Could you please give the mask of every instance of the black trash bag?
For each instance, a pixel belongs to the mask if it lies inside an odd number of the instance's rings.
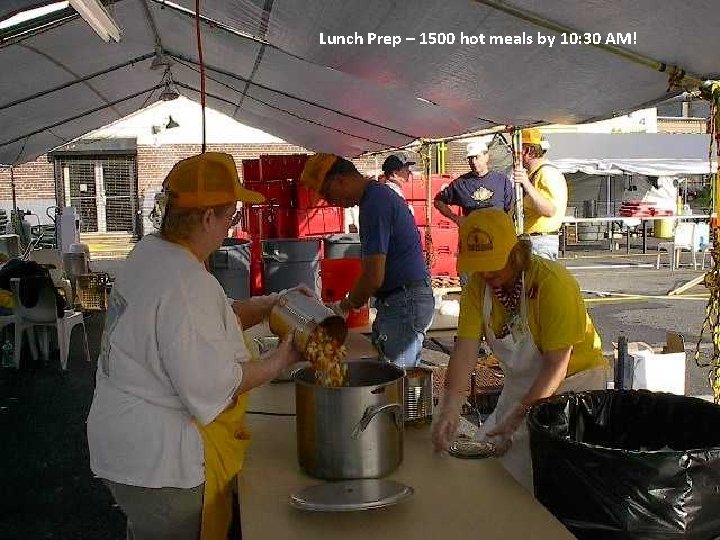
[[[657,539],[720,539],[720,406],[695,398],[643,391],[615,391],[609,390],[564,394],[548,398],[531,410],[528,420],[536,497],[580,540]]]

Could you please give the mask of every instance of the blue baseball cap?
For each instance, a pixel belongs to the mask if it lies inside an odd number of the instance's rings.
[[[394,171],[417,164],[413,161],[410,161],[406,154],[402,153],[397,154],[393,154],[387,157],[382,165],[382,169],[385,174],[388,174]]]

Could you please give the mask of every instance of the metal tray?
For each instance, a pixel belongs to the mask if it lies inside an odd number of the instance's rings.
[[[320,512],[343,512],[360,511],[387,507],[397,504],[411,496],[414,492],[414,488],[392,480],[380,479],[361,479],[344,481],[328,482],[311,486],[291,495],[289,502],[292,507],[302,510]]]
[[[478,441],[463,439],[458,439],[451,444],[449,450],[449,454],[454,457],[465,459],[481,459],[495,456],[496,449],[494,444],[490,442]]]

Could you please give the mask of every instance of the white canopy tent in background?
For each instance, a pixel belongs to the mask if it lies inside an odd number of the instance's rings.
[[[209,106],[240,121],[307,148],[349,156],[407,144],[418,138],[451,136],[501,125],[526,126],[545,123],[581,122],[633,110],[679,92],[668,83],[674,66],[702,80],[720,76],[719,5],[713,0],[678,2],[671,0],[513,0],[505,2],[490,0],[415,0],[411,2],[380,0],[201,0],[201,10]],[[68,10],[56,12],[61,22],[16,37],[4,32],[0,55],[0,164],[22,163],[86,133],[128,115],[157,99],[165,86],[164,71],[149,69],[157,51],[174,59],[169,71],[181,94],[199,101],[198,57],[194,32],[194,0],[117,0],[107,8],[122,30],[121,43],[103,43],[83,20]],[[635,43],[623,46],[625,56],[587,45],[559,45],[559,25],[601,35],[634,33]],[[461,45],[461,35],[555,36],[555,45]],[[321,45],[320,32],[326,35],[381,34],[416,38],[397,45]],[[50,3],[33,0],[9,0],[0,5],[0,21],[22,9]],[[422,45],[422,32],[453,33],[453,45]]]
[[[713,158],[712,167],[709,160],[710,136],[705,134],[654,134],[642,133],[620,134],[572,133],[550,133],[545,135],[551,145],[548,154],[554,165],[566,173],[580,172],[592,175],[611,175],[638,174],[648,176],[677,176],[711,174],[717,171],[717,163]],[[713,156],[717,155],[713,147]]]

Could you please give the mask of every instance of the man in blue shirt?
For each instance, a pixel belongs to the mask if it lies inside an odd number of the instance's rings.
[[[406,203],[388,187],[359,173],[352,162],[331,154],[316,154],[307,160],[300,182],[332,205],[344,207],[359,206],[359,228],[362,253],[362,273],[346,297],[332,308],[346,316],[349,311],[363,306],[371,297],[375,297],[376,317],[373,323],[372,339],[384,359],[403,367],[417,366],[420,361],[424,336],[432,321],[434,310],[434,300],[430,281],[421,246],[419,232]]]
[[[453,221],[459,226],[464,218],[473,211],[480,208],[493,207],[499,208],[508,213],[512,210],[514,202],[514,190],[513,185],[508,176],[498,171],[490,171],[488,167],[488,150],[485,142],[474,142],[467,145],[467,159],[471,170],[457,178],[435,196],[434,206],[445,216]],[[448,206],[455,205],[460,207],[462,212],[459,216]]]

